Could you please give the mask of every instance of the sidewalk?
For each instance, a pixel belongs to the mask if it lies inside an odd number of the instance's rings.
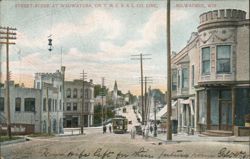
[[[153,134],[149,133],[149,137],[157,139],[166,142],[164,141],[171,142],[178,142],[176,143],[183,142],[241,142],[250,143],[250,137],[248,136],[240,137],[236,136],[222,137],[217,137],[201,135],[202,134],[188,135],[183,133],[175,134],[172,135],[172,141],[166,141],[167,135],[166,133],[157,134],[157,137],[153,137]]]

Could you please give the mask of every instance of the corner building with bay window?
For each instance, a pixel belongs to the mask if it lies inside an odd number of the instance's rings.
[[[234,9],[216,10],[207,12],[200,15],[200,24],[198,27],[198,32],[193,34],[186,47],[176,55],[172,55],[172,87],[173,93],[172,98],[178,101],[178,130],[183,131],[186,126],[202,132],[217,131],[225,132],[229,135],[238,134],[239,129],[245,129],[245,119],[246,115],[250,114],[250,106],[249,55],[249,19],[246,19],[246,12]]]

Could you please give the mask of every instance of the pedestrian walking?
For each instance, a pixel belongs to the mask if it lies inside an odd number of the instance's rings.
[[[107,129],[105,124],[103,127],[103,134],[106,133],[106,129]]]
[[[153,129],[152,124],[150,127],[150,132],[152,135]]]
[[[112,131],[111,130],[112,128],[110,123],[109,128],[110,134]]]
[[[136,132],[135,127],[132,127],[131,130],[130,134],[131,132],[131,139],[135,139],[135,136]]]

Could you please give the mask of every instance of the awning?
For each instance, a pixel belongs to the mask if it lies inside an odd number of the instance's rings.
[[[162,116],[166,114],[167,112],[167,105],[165,105],[160,111],[156,113],[156,120],[160,120]],[[176,107],[177,101],[173,101],[175,102],[172,102],[172,109]],[[154,120],[154,115],[153,112],[150,116],[150,120]]]

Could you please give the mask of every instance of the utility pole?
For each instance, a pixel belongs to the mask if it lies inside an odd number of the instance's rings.
[[[166,15],[167,21],[167,27],[166,25],[167,31],[167,140],[172,140],[172,129],[171,116],[172,112],[171,95],[171,45],[170,41],[171,43],[170,37],[171,39],[170,32],[170,0],[167,0],[167,17]]]
[[[84,101],[85,97],[85,92],[84,88],[85,90],[84,82],[85,84],[86,72],[85,74],[83,69],[82,78],[83,81],[82,86],[82,91],[83,89],[82,96],[82,104],[81,119],[81,134],[85,133],[84,132],[84,121],[85,107],[85,99]]]
[[[156,118],[156,101],[154,98],[154,137],[157,137],[157,131]]]
[[[104,105],[103,102],[104,104],[103,100],[104,94],[104,83],[105,79],[106,78],[102,77],[102,83],[101,90],[102,104],[102,126],[104,126],[104,117],[105,119],[104,114],[104,107],[103,109]],[[105,111],[106,113],[106,108]]]
[[[11,124],[10,109],[10,105],[9,84],[10,77],[9,72],[9,45],[12,44],[16,44],[8,40],[14,40],[17,38],[15,37],[16,33],[14,31],[18,30],[16,28],[6,27],[1,27],[0,25],[0,33],[0,39],[4,39],[7,41],[5,42],[1,42],[0,40],[0,44],[6,44],[6,82],[7,80],[6,87],[6,95],[7,113],[7,134],[10,139],[11,137]],[[5,30],[3,31],[1,31],[1,30]],[[1,35],[5,35],[3,36],[1,36]]]
[[[145,117],[144,118],[145,120],[144,121],[147,126],[148,112],[148,104],[147,99],[148,101],[147,85],[148,83],[152,83],[152,77],[145,76],[144,79],[145,77],[144,83],[145,81],[145,94],[144,92],[145,96],[145,99],[144,97],[145,101],[144,111],[145,109],[144,113],[145,111],[144,115]]]
[[[46,98],[47,100],[46,105],[47,103],[47,107],[48,115],[47,113],[48,119],[48,133],[50,136],[51,132],[51,127],[50,114],[51,109],[50,109],[49,110],[49,105],[50,103],[50,108],[51,108],[51,103],[48,102],[50,102],[48,97],[49,95],[48,88],[49,86],[48,85],[50,84],[46,83]]]
[[[147,56],[152,54],[139,54],[137,55],[131,55],[138,58],[131,58],[131,60],[140,60],[140,64],[141,76],[141,99],[142,115],[142,125],[144,125],[145,120],[144,116],[145,118],[144,112],[145,114],[144,110],[145,112],[144,108],[144,104],[143,91],[143,60],[150,59],[152,58],[143,58],[143,56]]]

